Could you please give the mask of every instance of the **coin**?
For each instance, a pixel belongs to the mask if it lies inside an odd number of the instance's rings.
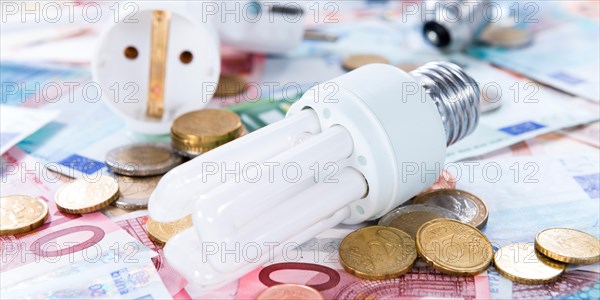
[[[489,213],[486,204],[478,197],[468,192],[456,189],[439,189],[422,194],[415,197],[412,202],[416,204],[426,204],[441,207],[451,211],[459,217],[459,220],[470,225],[474,226],[479,229],[483,228],[487,222]]]
[[[342,63],[342,67],[347,71],[351,71],[358,68],[368,64],[378,63],[389,64],[389,61],[385,58],[381,56],[377,55],[352,55],[345,58]]]
[[[215,93],[215,97],[228,97],[237,95],[243,92],[247,84],[246,80],[239,75],[231,74],[221,74],[219,80]]]
[[[149,218],[146,224],[148,235],[151,240],[160,245],[167,244],[168,240],[177,234],[193,225],[192,216],[188,214],[188,216],[173,222],[169,222],[163,223],[155,221]]]
[[[107,206],[118,198],[119,194],[118,185],[114,178],[106,176],[101,176],[98,180],[90,181],[83,179],[79,179],[64,185],[58,190],[55,196],[55,202],[59,210],[68,213],[77,214],[94,212]]]
[[[135,177],[131,177],[119,175],[118,174],[117,179],[119,187],[119,198],[111,205],[124,209],[132,210],[133,209],[145,209],[148,205],[149,198],[155,188],[162,177],[163,176]]]
[[[36,197],[21,195],[10,195],[0,197],[0,235],[12,235],[24,233],[34,230],[42,225],[47,217],[48,213],[48,207],[45,201]]]
[[[112,171],[118,174],[130,176],[143,176],[160,175],[165,173],[183,162],[183,158],[175,153],[169,144],[159,143],[140,143],[121,147],[111,150],[106,157],[106,164]]]
[[[480,96],[480,109],[481,113],[486,113],[494,111],[498,109],[502,106],[502,101],[501,96],[498,89],[492,88],[481,89]]]
[[[555,260],[566,263],[579,264],[591,264],[600,261],[600,240],[593,236],[584,232],[572,229],[564,228],[552,228],[544,230],[537,234],[535,244],[536,249],[548,257]]]
[[[428,188],[421,193],[423,194],[432,190],[445,189],[455,189],[456,187],[457,180],[455,176],[453,174],[446,170],[442,169],[440,174],[437,180]]]
[[[491,244],[484,234],[474,227],[456,220],[444,219],[435,219],[424,224],[417,233],[416,244],[417,250],[420,256],[432,267],[443,273],[451,275],[463,276],[476,275],[488,268],[491,262],[493,255],[493,249]]]
[[[562,274],[565,269],[565,264],[548,259],[536,251],[533,243],[514,243],[501,248],[494,254],[494,265],[497,271],[505,277],[513,281],[525,284],[542,284],[555,281]]]
[[[402,63],[404,64],[399,64],[395,66],[401,69],[406,72],[410,72],[418,68],[420,66],[416,64],[406,63]]]
[[[246,132],[245,128],[242,124],[239,116],[235,113],[230,111],[218,109],[206,109],[187,113],[178,117],[174,122],[171,129],[171,140],[175,150],[180,154],[189,157],[193,157],[217,147],[235,139],[245,134]]]
[[[318,300],[321,299],[325,299],[320,292],[313,288],[308,286],[296,284],[279,284],[270,287],[263,291],[256,299],[259,300],[298,299],[298,300],[307,299],[307,300],[312,299]]]
[[[390,226],[401,230],[407,233],[414,239],[416,238],[416,234],[419,228],[425,223],[434,219],[444,218],[451,219],[460,220],[460,217],[451,211],[441,207],[430,205],[416,204],[414,205],[410,205],[399,207],[391,211],[382,217],[378,223],[381,226]]]
[[[340,244],[339,255],[341,264],[347,272],[361,278],[372,280],[377,280],[393,278],[397,277],[409,271],[417,257],[414,240],[406,233],[398,229],[392,227],[378,226],[370,226],[356,230],[345,237]]]
[[[526,31],[524,29],[512,27],[507,27],[489,26],[481,33],[481,41],[493,46],[505,48],[516,48],[525,46],[531,43],[532,38],[530,34]]]

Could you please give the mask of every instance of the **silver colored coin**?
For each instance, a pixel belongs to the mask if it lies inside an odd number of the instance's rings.
[[[417,204],[423,204],[441,207],[458,215],[461,222],[466,223],[481,229],[486,225],[488,218],[488,209],[483,200],[472,194],[465,191],[454,189],[439,189],[422,194],[414,198],[412,203]]]
[[[421,204],[412,204],[410,205],[402,206],[395,209],[386,214],[379,221],[377,225],[393,227],[401,230],[407,233],[414,239],[419,228],[425,223],[432,220],[442,218],[456,220],[460,220],[459,216],[447,209],[437,206]]]
[[[147,209],[149,198],[152,193],[153,192],[162,176],[140,177],[130,177],[117,175],[120,195],[116,201],[111,204],[119,208],[130,210]]]
[[[174,152],[169,144],[163,143],[142,143],[124,146],[111,150],[106,157],[106,165],[115,173],[130,176],[141,176],[162,175],[183,162],[183,158]]]

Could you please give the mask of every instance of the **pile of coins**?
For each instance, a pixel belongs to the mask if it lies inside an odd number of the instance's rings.
[[[512,243],[501,248],[494,254],[494,265],[497,271],[505,277],[513,281],[525,284],[542,284],[556,281],[566,268],[566,264],[591,264],[600,261],[600,240],[589,234],[577,230],[565,228],[551,228],[540,231],[537,235],[534,243]]]
[[[84,178],[75,180],[65,184],[55,193],[55,203],[58,210],[65,213],[74,214],[92,213],[108,207],[111,204],[119,209],[134,210],[146,209],[151,195],[163,175],[186,160],[201,154],[242,136],[247,132],[238,115],[230,111],[215,109],[207,109],[186,113],[175,120],[171,130],[171,138],[172,144],[153,142],[138,143],[119,147],[107,152],[105,163],[111,172],[94,179]],[[0,197],[0,235],[10,235],[27,233],[43,225],[49,212],[48,206],[43,199],[25,195],[10,195]],[[163,245],[174,235],[193,225],[191,215],[174,222],[162,223],[149,219],[147,223],[148,235],[156,244]]]
[[[491,266],[492,260],[499,273],[511,280],[526,284],[541,284],[555,281],[565,269],[565,263],[584,264],[594,263],[600,260],[600,240],[586,233],[572,229],[556,228],[544,230],[537,235],[535,243],[516,243],[504,246],[494,253],[493,245],[480,230],[486,225],[488,218],[488,209],[484,201],[472,194],[465,191],[454,189],[440,189],[424,193],[413,198],[406,204],[391,211],[380,219],[378,225],[359,229],[349,234],[342,240],[339,251],[340,263],[348,273],[369,280],[378,280],[398,277],[410,271],[418,256],[433,268],[445,274],[459,276],[471,276],[479,274]]]
[[[205,109],[184,114],[175,119],[171,129],[171,141],[174,148],[177,153],[185,157],[192,158],[240,137],[247,133],[246,129],[242,123],[240,118],[236,113],[224,110],[210,109]]]
[[[106,164],[115,175],[119,190],[119,196],[117,200],[113,202],[113,205],[121,209],[132,210],[143,209],[147,208],[149,197],[158,183],[162,175],[177,166],[183,162],[183,158],[174,152],[170,145],[163,143],[140,143],[116,148],[110,151],[106,157]]]
[[[114,174],[118,184],[119,196],[112,204],[120,209],[132,210],[147,209],[149,198],[163,175],[184,161],[183,157],[177,154],[171,145],[163,143],[140,143],[117,148],[109,152],[106,158],[106,163]],[[185,229],[192,226],[191,216],[171,223],[160,223],[148,218],[146,225],[149,238],[158,245],[163,245],[173,236]]]

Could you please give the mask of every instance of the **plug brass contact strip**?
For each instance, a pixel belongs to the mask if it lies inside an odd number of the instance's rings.
[[[154,118],[161,118],[164,111],[164,94],[165,86],[166,64],[166,60],[168,41],[169,29],[171,16],[170,12],[159,10],[155,10],[152,15],[151,57],[150,66],[150,72],[148,98],[147,109],[147,116]]]

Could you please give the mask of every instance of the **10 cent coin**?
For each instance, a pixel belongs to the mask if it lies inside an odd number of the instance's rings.
[[[572,229],[564,228],[553,228],[544,230],[537,234],[535,244],[536,249],[548,257],[565,263],[580,264],[591,264],[600,261],[600,240],[593,236],[584,232]]]
[[[109,205],[119,197],[119,190],[118,185],[114,178],[106,176],[102,176],[97,180],[93,181],[84,179],[79,179],[64,185],[58,190],[55,196],[55,202],[59,210],[68,213],[77,214],[94,212],[103,208]]]
[[[48,207],[45,201],[36,197],[21,195],[10,195],[0,197],[0,235],[12,235],[29,232],[30,231],[37,228],[43,224],[48,214]]]
[[[493,258],[493,249],[491,244],[485,235],[476,228],[470,225],[455,220],[445,219],[435,219],[424,224],[417,233],[416,244],[417,250],[420,256],[431,266],[441,272],[450,275],[465,276],[476,275],[488,268]]]
[[[340,244],[339,255],[341,264],[347,272],[361,278],[372,280],[380,280],[398,277],[410,270],[417,256],[414,240],[406,233],[398,229],[392,227],[376,226],[370,226],[356,230],[345,237]]]
[[[536,252],[535,247],[532,243],[514,243],[501,248],[494,254],[494,265],[498,272],[507,278],[513,281],[525,284],[542,284],[555,281],[561,275],[565,269],[565,264],[551,260]]]

